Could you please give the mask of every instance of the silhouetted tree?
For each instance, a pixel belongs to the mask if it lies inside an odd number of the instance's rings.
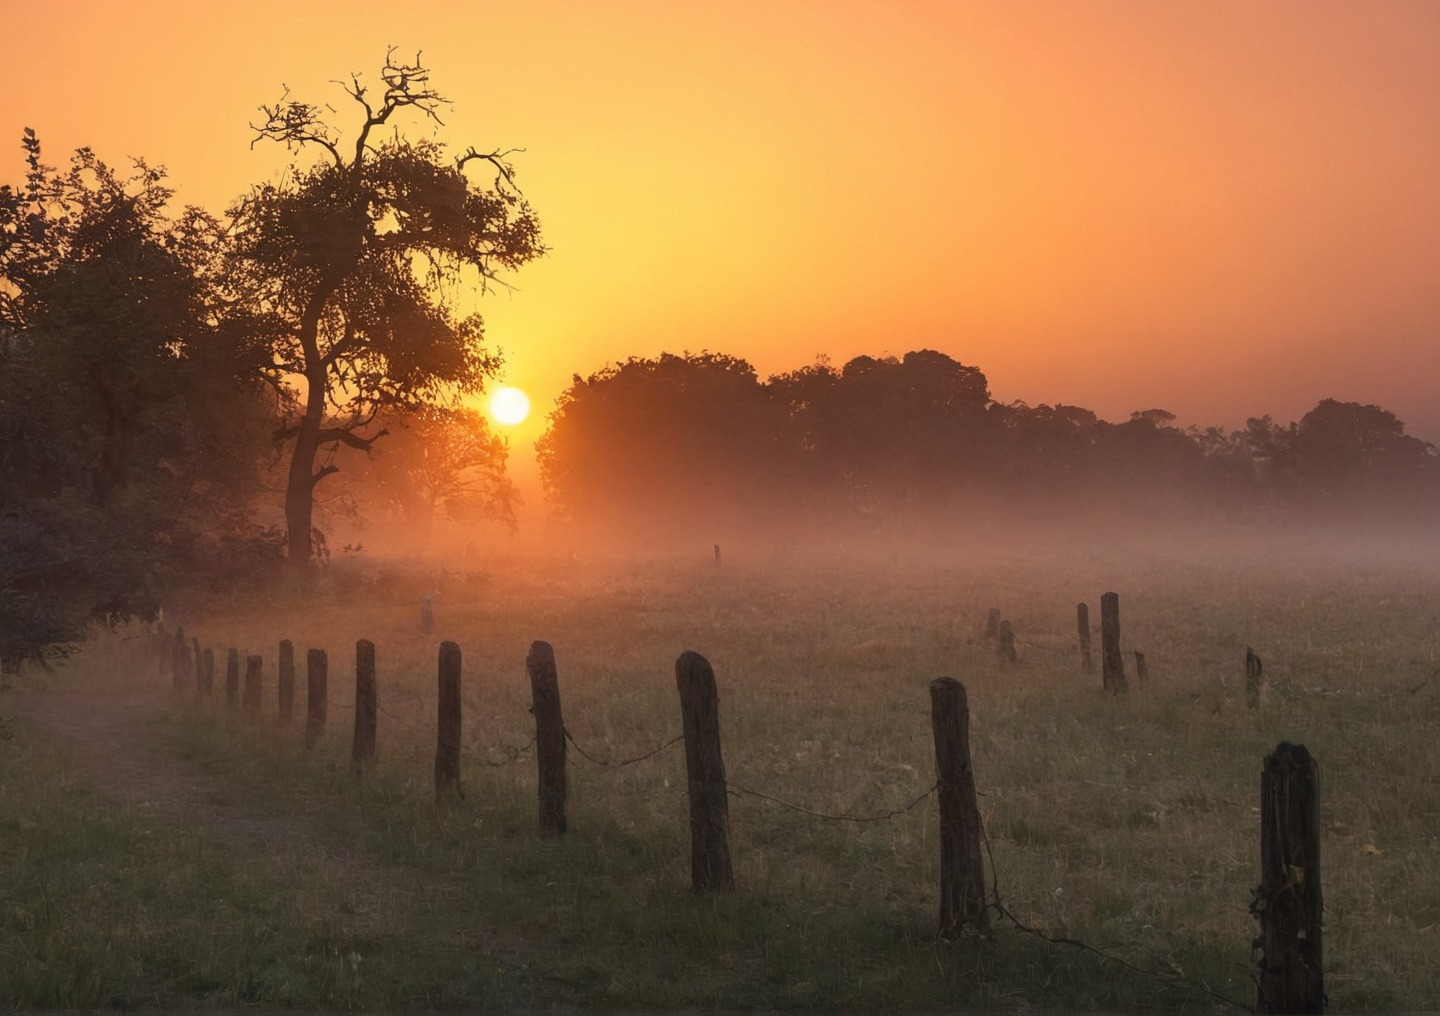
[[[559,399],[549,427],[536,446],[544,484],[551,502],[577,521],[631,528],[637,535],[691,530],[703,533],[729,521],[753,517],[769,500],[765,486],[775,478],[780,419],[748,362],[718,353],[664,354],[654,359],[632,358],[582,379],[578,374]]]
[[[468,150],[452,158],[436,140],[411,140],[390,129],[396,115],[407,111],[435,121],[445,100],[432,88],[426,67],[396,61],[391,50],[374,87],[353,76],[343,88],[355,105],[359,127],[346,143],[319,107],[287,98],[263,109],[256,137],[321,155],[316,165],[294,167],[281,181],[258,186],[233,209],[235,236],[229,281],[239,326],[260,337],[270,354],[269,379],[287,400],[288,418],[277,437],[290,448],[285,507],[289,558],[296,565],[310,560],[315,487],[339,466],[319,458],[325,446],[367,450],[378,436],[377,413],[453,404],[460,394],[479,392],[499,366],[499,355],[484,348],[480,316],[458,317],[455,305],[467,280],[482,291],[504,270],[514,270],[544,253],[537,220],[516,186],[506,152]],[[495,174],[487,184],[475,183],[468,174],[481,166]]]
[[[491,428],[485,416],[476,410],[423,407],[406,415],[382,417],[388,440],[376,446],[364,468],[357,472],[349,489],[360,499],[392,518],[411,523],[423,543],[428,541],[434,522],[442,520],[469,526],[490,519],[515,532],[518,525],[515,513],[518,493],[505,471],[509,443]]]
[[[991,465],[991,442],[997,431],[986,412],[990,399],[984,373],[933,350],[918,350],[897,358],[856,357],[844,365],[835,385],[835,411],[828,437],[830,455],[838,460],[852,490],[875,507],[891,513],[955,500],[973,492]]]
[[[1419,510],[1433,519],[1440,515],[1440,506],[1433,500],[1439,492],[1440,466],[1434,446],[1404,433],[1404,424],[1390,412],[1373,405],[1324,399],[1298,422],[1289,441],[1290,464],[1303,495],[1314,499],[1322,511],[1351,515],[1410,515]]]
[[[10,660],[75,636],[89,614],[146,613],[171,583],[170,564],[195,551],[198,541],[218,539],[227,524],[241,525],[256,446],[237,438],[263,418],[260,406],[235,379],[242,371],[211,326],[208,268],[221,231],[213,219],[192,208],[171,219],[163,171],[138,160],[131,175],[119,176],[87,149],[78,150],[64,173],[42,164],[39,140],[27,129],[23,140],[27,169],[23,186],[0,188],[0,491],[0,653]]]

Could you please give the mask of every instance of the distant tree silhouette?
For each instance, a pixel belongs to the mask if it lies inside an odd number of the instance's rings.
[[[1440,491],[1440,462],[1432,445],[1404,433],[1404,425],[1390,412],[1375,406],[1328,399],[1322,400],[1294,426],[1289,442],[1289,462],[1301,491],[1323,512],[1345,515],[1366,515],[1423,512],[1440,522],[1440,505],[1432,500]]]
[[[1402,425],[1383,409],[1325,400],[1299,423],[1282,428],[1267,417],[1251,418],[1243,431],[1177,426],[1174,415],[1160,408],[1135,411],[1125,422],[1109,423],[1083,407],[993,403],[983,373],[931,349],[897,357],[857,356],[838,369],[824,359],[758,384],[748,363],[716,354],[631,360],[582,380],[577,375],[539,447],[550,497],[576,516],[612,522],[645,520],[650,533],[679,518],[713,524],[720,505],[739,516],[808,533],[829,525],[889,526],[906,533],[929,525],[951,532],[970,523],[1043,524],[1078,531],[1182,532],[1197,525],[1283,525],[1305,517],[1333,519],[1362,510],[1374,521],[1436,515],[1437,463],[1434,448],[1404,435]]]
[[[391,50],[374,86],[353,75],[344,86],[359,121],[353,139],[344,143],[322,108],[287,98],[264,108],[256,138],[319,154],[318,163],[294,167],[281,181],[258,186],[232,209],[235,241],[230,262],[233,317],[269,351],[269,380],[287,401],[288,418],[278,433],[290,454],[285,504],[289,560],[303,565],[311,556],[315,487],[340,467],[321,448],[367,450],[378,435],[377,413],[452,404],[459,394],[478,392],[499,366],[499,355],[483,348],[480,316],[457,317],[455,301],[467,280],[482,290],[504,270],[514,270],[544,253],[537,219],[517,189],[505,152],[480,153],[474,147],[452,158],[438,141],[406,138],[392,127],[397,114],[411,112],[438,123],[443,97],[432,88],[426,67],[396,61]],[[478,168],[494,174],[490,183],[476,183],[468,174]]]
[[[721,353],[687,353],[628,359],[582,379],[578,374],[558,401],[548,429],[536,445],[543,481],[550,501],[577,522],[627,528],[645,534],[712,532],[713,528],[751,515],[769,500],[765,487],[777,474],[780,421],[748,362]]]
[[[477,410],[426,407],[401,415],[383,415],[378,421],[388,433],[345,487],[362,505],[362,511],[410,523],[422,543],[428,543],[434,522],[445,521],[468,525],[490,519],[513,532],[518,528],[515,509],[519,494],[505,471],[509,445]]]

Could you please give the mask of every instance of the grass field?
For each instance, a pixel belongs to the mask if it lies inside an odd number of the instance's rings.
[[[331,725],[320,749],[304,753],[297,731],[251,726],[186,696],[147,721],[146,740],[187,783],[155,804],[91,778],[68,743],[0,701],[0,860],[7,887],[0,948],[0,1007],[108,1006],[389,1008],[420,1005],[890,1009],[1017,1008],[1221,1011],[1252,1005],[1250,889],[1258,882],[1258,781],[1262,759],[1281,739],[1304,742],[1321,764],[1327,984],[1332,1010],[1418,1010],[1440,1005],[1440,676],[1440,574],[1430,561],[1235,555],[1202,563],[1176,555],[913,559],[864,564],[852,558],[751,560],[736,546],[717,570],[708,559],[489,560],[466,572],[336,566],[309,598],[220,596],[175,612],[203,645],[265,655],[265,716],[273,717],[276,643],[295,642],[303,701],[305,649],[329,650]],[[627,767],[605,767],[571,750],[568,835],[539,839],[525,653],[534,638],[555,645],[567,729],[594,760],[644,756],[680,733],[673,660],[685,648],[706,654],[718,678],[737,890],[704,898],[690,895],[683,749],[677,745]],[[934,783],[927,684],[947,674],[969,689],[974,764],[1000,901],[1030,928],[1087,943],[1103,954],[1044,941],[997,916],[987,937],[936,942],[938,847],[933,797],[884,821],[822,819],[757,795],[829,815],[875,816],[905,809]],[[138,640],[105,637],[50,676],[28,672],[15,684],[32,695],[127,695],[168,686]],[[1151,680],[1115,702],[1077,662],[1074,606],[1119,592],[1124,649],[1145,652]],[[432,786],[436,645],[453,638],[464,650],[465,801],[436,806]],[[348,766],[354,639],[376,642],[381,704],[378,765],[360,782]],[[1020,662],[1002,667],[980,632],[990,606],[1015,625]],[[1265,659],[1265,702],[1246,709],[1243,665],[1247,645]],[[434,596],[437,632],[419,633],[420,595]]]

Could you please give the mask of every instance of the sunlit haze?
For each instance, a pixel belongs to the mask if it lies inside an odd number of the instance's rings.
[[[528,417],[530,410],[530,400],[524,392],[512,386],[503,386],[496,389],[489,398],[490,416],[501,425],[512,426],[520,424]]]
[[[389,44],[422,55],[452,106],[443,126],[409,124],[459,147],[514,148],[519,181],[541,218],[551,252],[478,303],[506,363],[503,381],[533,393],[536,411],[512,435],[512,463],[520,474],[557,396],[572,379],[629,356],[708,348],[751,360],[762,377],[813,362],[934,348],[985,371],[995,400],[1078,404],[1116,421],[1139,409],[1166,408],[1186,424],[1240,426],[1249,415],[1294,421],[1324,397],[1385,406],[1428,441],[1440,438],[1440,5],[1426,0],[1279,2],[857,2],[774,0],[695,5],[652,0],[425,5],[411,11],[376,3],[70,2],[29,6],[0,109],[0,132],[11,142],[4,180],[22,176],[21,128],[34,127],[52,164],[84,144],[115,165],[134,155],[167,167],[181,200],[219,210],[254,183],[275,177],[288,157],[279,146],[251,146],[257,106],[283,94],[344,109],[336,79],[376,72]]]

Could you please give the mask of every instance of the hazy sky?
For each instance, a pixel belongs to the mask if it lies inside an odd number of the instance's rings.
[[[11,26],[0,133],[13,140],[0,179],[21,178],[20,129],[35,127],[53,164],[84,143],[115,165],[134,155],[167,166],[183,200],[217,210],[284,164],[283,149],[250,146],[256,106],[282,94],[335,105],[338,123],[353,124],[352,103],[330,81],[379,68],[388,45],[423,54],[437,88],[455,104],[439,136],[457,147],[520,147],[519,180],[541,216],[552,255],[515,276],[516,292],[482,302],[492,340],[508,352],[508,380],[532,392],[541,416],[570,378],[626,356],[707,348],[748,358],[763,376],[814,361],[933,347],[986,371],[995,399],[1078,404],[1120,421],[1134,409],[1167,408],[1187,423],[1239,425],[1252,414],[1293,421],[1324,397],[1382,404],[1425,439],[1440,441],[1440,8],[1436,0],[994,0],[990,1],[636,0],[385,3],[0,0]],[[535,423],[516,433],[516,453],[527,451]]]

